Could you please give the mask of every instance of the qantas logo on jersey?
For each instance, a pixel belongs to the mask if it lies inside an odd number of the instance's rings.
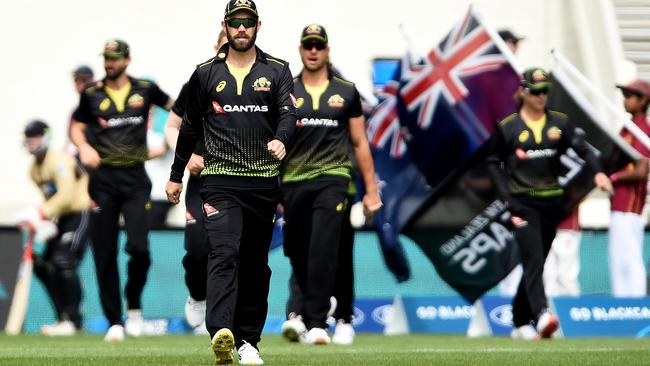
[[[213,109],[216,114],[223,114],[233,112],[269,112],[268,106],[250,105],[227,105],[227,104],[222,107],[218,102],[214,101],[212,103]]]
[[[98,124],[103,128],[111,128],[118,127],[126,125],[138,125],[144,123],[144,118],[141,116],[136,116],[134,117],[127,117],[111,118],[107,120],[103,118],[98,118]]]
[[[529,150],[525,151],[522,149],[516,149],[515,153],[518,159],[521,160],[535,159],[544,158],[548,158],[556,156],[558,150],[554,149],[543,149]]]
[[[297,121],[296,127],[300,128],[305,126],[324,127],[338,127],[339,123],[338,120],[327,119],[311,118],[304,118]]]

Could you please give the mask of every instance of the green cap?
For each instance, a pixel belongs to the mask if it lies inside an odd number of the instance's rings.
[[[314,41],[321,42],[327,45],[328,41],[328,37],[326,31],[324,27],[318,24],[310,24],[303,29],[301,37],[301,43],[305,43],[310,41]]]
[[[239,11],[246,11],[252,14],[255,18],[259,17],[257,10],[256,5],[252,0],[230,0],[227,5],[225,11],[224,15],[224,19],[226,19],[232,14]]]
[[[523,75],[523,79],[521,82],[522,86],[531,90],[539,90],[546,89],[550,88],[552,84],[550,81],[549,75],[544,69],[537,67],[526,69]]]
[[[116,39],[109,39],[104,46],[104,50],[101,54],[103,57],[111,59],[128,58],[130,54],[130,50],[128,44],[122,40]]]

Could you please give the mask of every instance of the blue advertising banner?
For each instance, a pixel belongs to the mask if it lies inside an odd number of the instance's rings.
[[[361,299],[356,299],[354,305],[354,312],[352,322],[356,332],[383,333],[386,324],[392,310],[393,302],[393,298],[381,298],[373,299],[363,298]]]
[[[627,337],[636,336],[641,337],[647,335],[650,324],[650,297],[636,298],[616,298],[608,296],[583,296],[575,298],[554,298],[555,311],[559,318],[562,333],[566,337]]]
[[[513,326],[512,303],[512,299],[509,297],[495,296],[484,296],[481,300],[486,317],[491,330],[492,335],[497,336],[510,336]]]
[[[465,334],[469,325],[473,312],[473,306],[459,296],[440,296],[436,297],[406,297],[402,298],[410,333],[435,333],[458,334]]]

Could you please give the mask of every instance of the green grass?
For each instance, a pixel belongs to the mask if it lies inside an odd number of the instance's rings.
[[[357,337],[353,346],[308,346],[287,343],[278,336],[267,335],[262,338],[261,353],[266,365],[473,365],[638,365],[650,365],[650,340],[616,339],[590,339],[526,342],[500,338],[467,339],[462,337],[422,335],[402,336],[391,336],[363,335]],[[85,335],[68,338],[50,338],[34,335],[11,337],[0,335],[0,365],[85,365],[100,366],[145,365],[213,365],[213,358],[209,346],[209,339],[204,336],[171,336],[130,339],[120,344],[107,344],[98,336]]]

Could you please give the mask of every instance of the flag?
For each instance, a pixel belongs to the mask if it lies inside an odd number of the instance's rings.
[[[491,135],[495,128],[497,121],[513,112],[515,108],[514,94],[520,82],[521,78],[497,44],[496,33],[488,29],[471,7],[465,16],[442,41],[414,66],[402,61],[397,109],[401,125],[406,128],[405,138],[410,156],[432,187],[436,187],[472,156]]]
[[[433,263],[442,278],[471,303],[500,281],[518,262],[518,247],[511,232],[510,214],[498,198],[495,183],[485,160],[487,143],[476,154],[458,169],[416,213],[403,231],[417,243]],[[549,109],[565,112],[575,125],[577,133],[585,138],[586,142],[598,157],[606,173],[611,174],[634,159],[633,153],[620,137],[605,128],[589,103],[560,71],[551,73],[553,84],[548,102]],[[567,194],[563,214],[568,214],[594,187],[593,177],[597,169],[581,158],[570,148],[560,159],[563,166],[558,182]]]

